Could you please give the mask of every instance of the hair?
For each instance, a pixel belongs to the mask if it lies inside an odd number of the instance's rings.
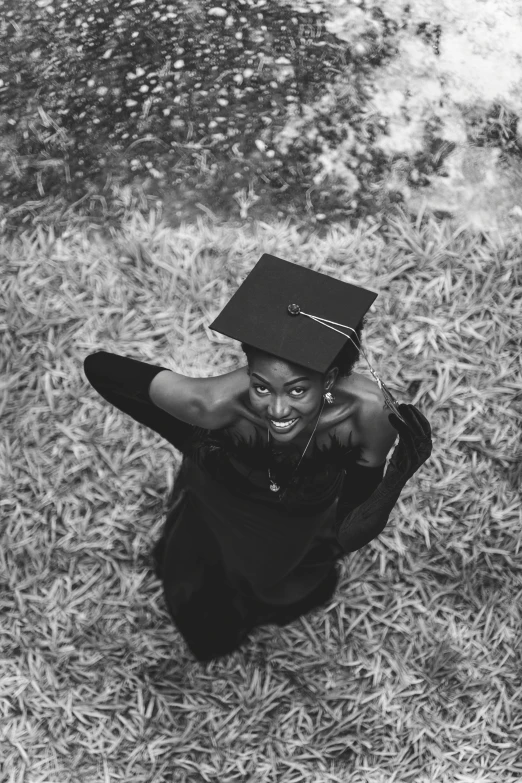
[[[335,367],[337,367],[341,378],[350,376],[356,363],[359,358],[359,347],[362,333],[365,323],[365,317],[363,317],[355,329],[356,336],[350,331],[351,340],[350,338],[338,353],[326,371],[325,375]],[[267,353],[245,343],[241,343],[241,347],[247,358],[249,364],[254,354]]]

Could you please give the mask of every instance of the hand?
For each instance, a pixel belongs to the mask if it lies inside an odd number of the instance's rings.
[[[430,423],[416,407],[410,404],[399,404],[398,409],[406,424],[402,422],[396,414],[392,413],[388,416],[389,421],[398,432],[400,436],[399,442],[395,448],[389,464],[388,469],[398,473],[405,478],[410,478],[429,457],[432,451],[431,428]]]

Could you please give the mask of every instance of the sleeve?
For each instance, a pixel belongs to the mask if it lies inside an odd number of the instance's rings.
[[[337,540],[345,553],[353,552],[365,546],[378,536],[384,529],[388,521],[390,514],[398,499],[407,479],[399,480],[394,474],[383,476],[384,465],[377,468],[364,468],[360,466],[364,471],[373,471],[365,480],[365,488],[366,498],[362,500],[355,507],[349,503],[342,503],[342,494],[339,501],[337,515]],[[361,499],[363,492],[362,487],[358,492]]]
[[[338,503],[338,517],[345,516],[352,510],[358,506],[370,496],[383,478],[385,463],[376,467],[366,467],[354,462],[345,468],[345,475]]]
[[[182,452],[185,444],[196,428],[176,418],[154,405],[149,396],[149,388],[155,376],[160,372],[169,369],[162,366],[152,365],[135,359],[104,351],[99,351],[86,357],[83,364],[86,377],[95,390],[108,402],[130,416],[136,421],[155,431],[176,448]]]

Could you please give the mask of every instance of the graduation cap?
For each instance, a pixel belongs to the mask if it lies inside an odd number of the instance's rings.
[[[383,392],[387,405],[402,419],[397,409],[398,404],[371,366],[354,331],[377,297],[376,292],[342,281],[268,254],[264,254],[211,325],[213,330],[289,362],[325,374],[339,352],[349,340],[367,361],[371,372]]]

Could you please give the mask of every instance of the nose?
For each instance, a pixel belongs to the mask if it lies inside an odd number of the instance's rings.
[[[269,417],[277,420],[281,420],[289,417],[290,411],[287,399],[283,397],[279,398],[277,396],[269,406],[268,411]]]

